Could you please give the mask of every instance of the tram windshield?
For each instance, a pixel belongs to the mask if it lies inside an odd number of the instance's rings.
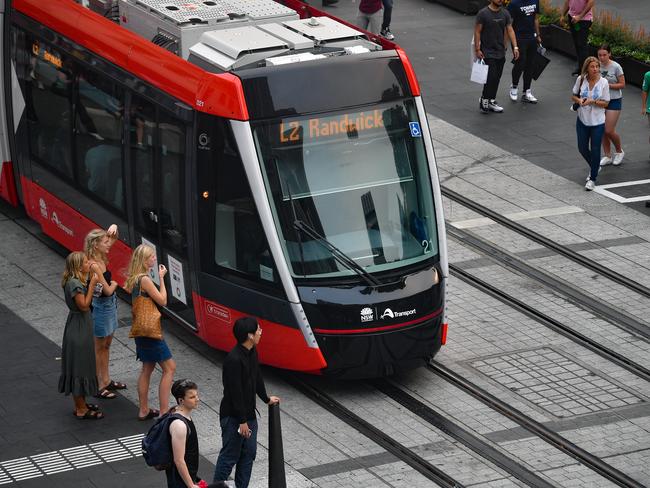
[[[280,237],[293,274],[297,277],[331,277],[352,275],[362,269],[368,273],[380,272],[430,259],[439,253],[430,175],[415,103],[411,100],[400,100],[351,112],[340,112],[309,117],[296,117],[254,124],[254,135]]]

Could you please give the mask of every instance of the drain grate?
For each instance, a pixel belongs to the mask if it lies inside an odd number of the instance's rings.
[[[607,378],[548,347],[522,351],[508,354],[485,358],[471,362],[471,366],[501,385],[557,417],[562,418],[597,412],[644,402],[645,400],[613,382]]]
[[[134,435],[50,452],[6,461],[0,463],[0,485],[6,484],[92,466],[141,456],[141,442],[143,434]]]

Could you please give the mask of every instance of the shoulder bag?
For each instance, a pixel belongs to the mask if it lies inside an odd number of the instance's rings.
[[[151,297],[143,296],[141,287],[139,282],[139,294],[132,300],[132,324],[129,336],[130,338],[139,337],[145,337],[162,340],[161,314],[157,306]]]

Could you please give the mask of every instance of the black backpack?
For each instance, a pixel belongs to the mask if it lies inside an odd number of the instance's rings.
[[[173,463],[173,454],[169,429],[171,422],[177,419],[183,420],[187,427],[189,436],[190,425],[184,416],[176,413],[168,412],[158,418],[144,437],[141,444],[143,457],[147,465],[154,467],[157,470],[165,470],[171,467]]]

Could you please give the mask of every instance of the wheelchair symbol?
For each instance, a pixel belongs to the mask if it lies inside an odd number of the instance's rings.
[[[409,122],[410,131],[412,137],[422,137],[422,135],[420,127],[419,122]]]

